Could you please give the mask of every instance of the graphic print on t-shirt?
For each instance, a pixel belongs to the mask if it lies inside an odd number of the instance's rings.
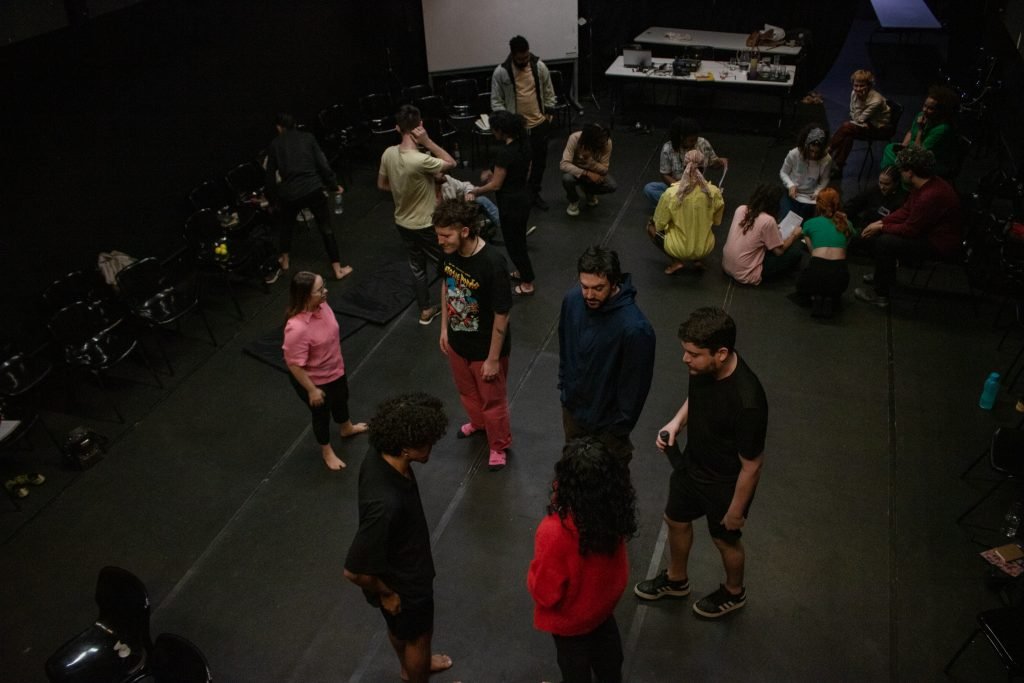
[[[480,282],[446,261],[444,269],[444,274],[446,283],[449,330],[456,332],[475,332],[480,330],[480,307],[476,293],[480,286]]]

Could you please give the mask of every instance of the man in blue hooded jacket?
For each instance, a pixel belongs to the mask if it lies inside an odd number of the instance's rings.
[[[570,290],[563,299],[559,324],[560,359],[559,368],[559,384],[566,441],[587,435],[596,437],[608,447],[609,451],[628,462],[632,456],[633,447],[630,436],[644,406],[652,382],[655,348],[655,334],[651,324],[635,302],[636,292],[629,275],[621,273],[617,252],[598,246],[591,246],[578,259],[579,286]]]

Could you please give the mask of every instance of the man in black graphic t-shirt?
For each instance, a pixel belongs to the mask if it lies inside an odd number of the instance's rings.
[[[511,342],[509,326],[509,315],[512,299],[507,263],[503,255],[485,242],[479,235],[476,206],[457,199],[449,199],[441,202],[433,216],[436,235],[444,255],[440,268],[442,279],[442,317],[440,348],[448,358],[458,392],[469,421],[462,425],[457,436],[464,439],[484,429],[489,443],[489,466],[492,471],[505,467],[511,437],[507,393],[508,360]]]

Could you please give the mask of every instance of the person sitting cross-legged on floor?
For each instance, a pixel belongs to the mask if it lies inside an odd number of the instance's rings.
[[[646,183],[644,193],[650,202],[652,208],[656,207],[661,196],[670,185],[680,180],[685,164],[683,160],[686,153],[692,149],[699,149],[704,156],[705,169],[713,167],[728,167],[728,159],[717,155],[709,142],[699,135],[700,131],[698,122],[690,118],[678,117],[672,121],[669,130],[669,140],[662,146],[659,162],[659,171],[662,181]]]
[[[954,256],[959,246],[962,220],[960,201],[953,187],[946,181],[935,174],[935,158],[931,151],[918,148],[906,148],[897,154],[896,161],[903,183],[911,188],[910,194],[902,207],[864,228],[860,236],[871,242],[875,265],[874,273],[863,278],[874,287],[856,288],[855,294],[858,299],[880,307],[888,306],[891,287],[895,284],[898,263],[933,258],[945,259]]]
[[[781,221],[790,210],[805,219],[814,217],[816,196],[829,182],[832,159],[826,148],[827,133],[823,125],[811,123],[804,127],[798,135],[797,144],[786,156],[779,173],[780,178],[787,191],[780,206],[779,217]]]
[[[794,246],[801,234],[801,227],[797,227],[787,238],[783,239],[778,224],[773,216],[783,195],[783,187],[761,183],[755,189],[747,204],[736,209],[723,250],[722,263],[723,270],[740,284],[759,285],[763,281],[791,271],[799,264],[801,255],[799,244]]]
[[[699,170],[704,161],[703,154],[696,148],[686,153],[684,158],[686,165],[679,182],[670,186],[662,196],[654,215],[647,225],[647,232],[653,243],[673,260],[663,271],[670,275],[686,267],[687,262],[693,262],[694,267],[703,268],[702,260],[713,250],[715,243],[712,227],[721,224],[724,207],[724,201],[720,189],[706,180]]]
[[[584,194],[586,206],[595,206],[598,202],[597,195],[614,192],[618,185],[609,173],[612,144],[609,131],[598,123],[584,125],[583,130],[572,133],[569,137],[565,147],[560,165],[563,186],[569,203],[565,213],[571,216],[579,215],[580,192]]]

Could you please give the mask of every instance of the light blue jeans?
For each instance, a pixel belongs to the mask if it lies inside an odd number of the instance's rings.
[[[667,190],[668,186],[665,182],[649,182],[644,187],[643,192],[650,202],[652,209],[656,208],[663,193]]]

